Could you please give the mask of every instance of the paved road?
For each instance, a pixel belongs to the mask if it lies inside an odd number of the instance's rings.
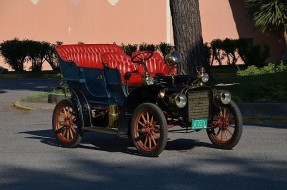
[[[204,131],[189,134],[169,133],[169,139],[166,149],[158,158],[146,158],[138,155],[131,141],[103,134],[89,133],[84,137],[84,141],[79,148],[71,149],[60,148],[51,131],[51,110],[23,111],[11,107],[12,102],[40,88],[46,90],[57,85],[57,81],[52,80],[48,83],[44,80],[34,80],[32,84],[27,84],[23,81],[12,79],[0,80],[0,190],[38,189],[45,190],[70,189],[68,190],[90,189],[189,189],[286,189],[287,183],[287,127],[282,125],[245,126],[240,144],[230,151],[219,150],[212,147]]]

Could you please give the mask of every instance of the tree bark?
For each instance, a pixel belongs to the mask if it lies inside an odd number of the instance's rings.
[[[285,24],[284,25],[284,36],[286,45],[287,47],[287,23]]]
[[[207,60],[204,55],[202,33],[200,16],[199,5],[199,0],[170,0],[170,7],[172,19],[174,39],[175,48],[180,54],[182,59],[180,64],[178,68],[178,74],[195,74],[197,66],[204,66],[209,72],[209,65],[206,60]]]

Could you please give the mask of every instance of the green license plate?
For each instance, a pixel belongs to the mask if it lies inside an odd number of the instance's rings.
[[[192,129],[196,130],[197,129],[206,129],[207,127],[207,119],[195,119],[197,120],[192,120],[192,124],[191,125]]]

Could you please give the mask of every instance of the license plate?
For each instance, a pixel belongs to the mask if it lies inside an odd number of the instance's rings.
[[[207,119],[195,119],[197,120],[192,120],[192,124],[191,125],[192,129],[206,129],[207,127]]]

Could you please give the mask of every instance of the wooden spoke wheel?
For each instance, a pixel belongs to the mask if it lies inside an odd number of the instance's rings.
[[[139,152],[145,156],[153,157],[157,156],[162,152],[165,147],[167,139],[167,123],[164,115],[160,108],[154,104],[148,103],[144,103],[137,107],[135,111],[133,116],[131,130],[132,136],[135,146]]]
[[[72,148],[72,147],[76,147],[80,142],[82,138],[82,133],[80,128],[81,120],[80,122],[74,106],[72,102],[68,99],[63,99],[65,100],[60,101],[56,106],[53,113],[53,121],[52,119],[53,130],[57,139],[58,139],[62,146]]]
[[[229,104],[224,106],[220,107],[219,112],[214,115],[213,120],[207,130],[208,135],[211,141],[217,148],[226,149],[231,149],[235,146],[236,146],[239,141],[241,137],[242,131],[242,124],[243,126],[242,117],[240,111],[237,106],[232,100]]]

